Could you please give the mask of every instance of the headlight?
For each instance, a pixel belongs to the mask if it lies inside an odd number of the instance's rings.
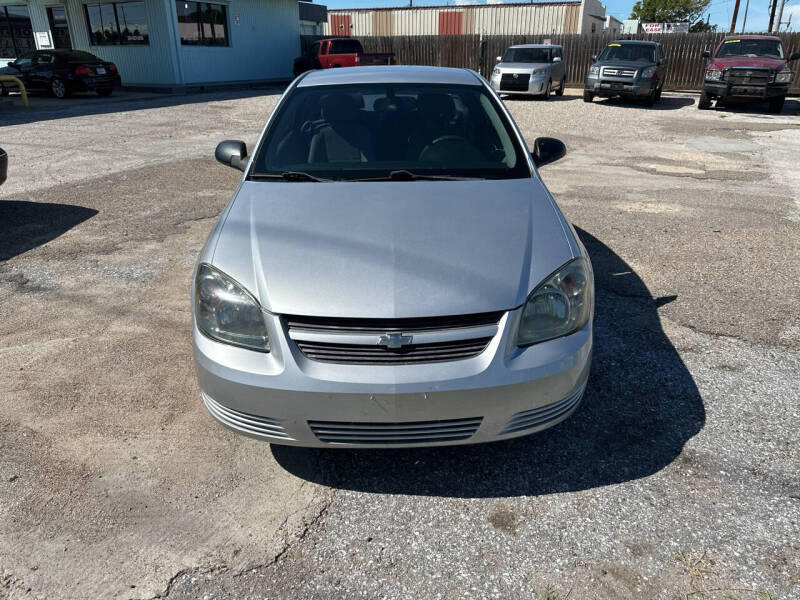
[[[222,342],[262,352],[269,352],[270,348],[263,313],[257,302],[245,289],[216,269],[203,263],[199,268],[195,283],[195,314],[197,326],[205,335]]]
[[[722,80],[722,70],[710,69],[706,71],[705,76],[706,79],[715,80]]]
[[[526,300],[519,326],[516,342],[518,346],[525,346],[568,335],[584,327],[591,316],[593,304],[593,283],[591,271],[584,258],[579,257],[566,265],[535,289]]]
[[[493,76],[500,75],[501,73],[500,69],[496,67],[493,70],[492,74]]]
[[[775,79],[775,83],[787,83],[791,81],[792,77],[792,71],[786,69],[776,74]]]
[[[651,79],[655,73],[657,69],[657,67],[653,66],[652,67],[648,67],[642,70],[641,73],[641,78],[646,79]]]
[[[543,68],[539,69],[534,69],[532,72],[532,76],[543,75],[547,74],[547,69]]]
[[[598,66],[594,66],[594,65],[590,67],[590,69],[589,74],[592,75],[596,76],[599,75],[600,69]]]

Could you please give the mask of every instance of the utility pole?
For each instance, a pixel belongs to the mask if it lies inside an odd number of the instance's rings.
[[[740,4],[740,0],[736,0],[734,8],[732,20],[729,33],[734,33],[738,15],[739,6]]]
[[[780,2],[777,15],[777,21],[776,23],[777,27],[776,32],[779,32],[781,27],[782,14],[783,12],[785,0],[780,0]]]
[[[768,28],[768,33],[772,33],[775,14],[776,8],[777,8],[777,4],[776,0],[772,0],[770,8],[770,16]]]
[[[746,30],[745,29],[749,6],[749,0],[746,0],[746,4],[745,9],[741,33],[744,34]]]

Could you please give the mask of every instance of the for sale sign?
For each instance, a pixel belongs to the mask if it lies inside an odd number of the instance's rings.
[[[643,26],[645,33],[652,33],[656,34],[658,33],[662,33],[662,23],[643,23]]]

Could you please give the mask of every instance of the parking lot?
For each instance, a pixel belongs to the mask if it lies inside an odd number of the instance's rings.
[[[66,114],[51,105],[11,112],[0,132],[0,144],[10,155],[9,179],[0,195],[0,598],[336,598],[800,598],[800,132],[800,101],[789,99],[781,115],[765,115],[757,105],[699,112],[694,95],[669,94],[652,110],[612,100],[584,104],[576,89],[557,99],[507,101],[530,146],[537,136],[555,136],[566,142],[569,154],[540,173],[590,252],[597,282],[593,369],[584,405],[572,418],[544,433],[492,445],[393,451],[325,451],[273,446],[233,434],[214,423],[200,401],[191,357],[189,290],[193,261],[238,182],[237,172],[213,162],[213,148],[222,139],[244,139],[251,148],[279,95],[274,89],[187,96],[121,96],[110,104],[76,99]]]

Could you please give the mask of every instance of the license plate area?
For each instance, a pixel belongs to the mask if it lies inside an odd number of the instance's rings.
[[[97,67],[96,69],[96,73],[100,75],[102,75],[106,74],[106,69],[103,67]]]

